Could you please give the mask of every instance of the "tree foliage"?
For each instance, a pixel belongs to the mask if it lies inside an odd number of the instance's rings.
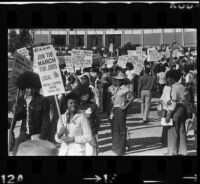
[[[31,34],[29,33],[29,29],[20,29],[19,34],[16,33],[16,30],[11,30],[9,34],[8,51],[12,53],[14,53],[16,49],[21,49],[19,48],[25,47],[29,44],[31,44],[32,40]]]
[[[9,40],[8,45],[8,52],[14,53],[15,51],[18,47],[19,43],[18,36],[15,30],[11,30],[9,34],[9,38],[8,42]]]

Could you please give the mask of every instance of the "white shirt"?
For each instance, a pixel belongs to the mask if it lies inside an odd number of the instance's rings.
[[[29,120],[29,105],[32,99],[32,97],[28,97],[30,98],[24,98],[26,99],[27,109],[26,108],[27,112],[26,125],[26,133],[29,134],[29,122],[28,124]]]
[[[134,74],[134,70],[127,70],[126,73],[128,79],[131,80],[132,80],[135,73]]]
[[[162,100],[163,108],[165,110],[173,110],[173,106],[169,105],[167,105],[167,102],[171,100],[170,95],[171,90],[172,90],[171,86],[165,86],[163,90],[162,96],[161,96],[160,100]]]
[[[165,72],[161,72],[157,74],[157,76],[159,80],[159,84],[165,84],[166,83]]]
[[[191,83],[193,79],[193,75],[190,73],[188,73],[185,77],[185,82],[187,83]]]

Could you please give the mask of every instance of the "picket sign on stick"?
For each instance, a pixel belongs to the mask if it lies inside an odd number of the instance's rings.
[[[58,102],[57,96],[55,94],[54,97],[56,104],[57,109],[60,120],[64,128],[64,125],[61,114]]]
[[[8,156],[10,156],[10,152],[11,142],[11,132],[12,134],[11,130],[13,126],[15,114],[16,113],[16,109],[15,107],[13,114],[13,116],[9,131],[8,138]],[[20,92],[20,91],[18,88],[16,99],[15,101],[16,103],[17,104]]]
[[[65,91],[62,79],[61,74],[59,67],[59,63],[55,50],[52,45],[48,45],[46,46],[38,47],[34,48],[34,56],[36,64],[38,68],[38,73],[40,77],[41,82],[44,94],[44,96],[54,96],[58,113],[62,123],[63,123],[62,120],[60,111],[57,98],[56,95],[65,93]]]

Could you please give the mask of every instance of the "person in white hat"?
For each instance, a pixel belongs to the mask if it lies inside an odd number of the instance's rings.
[[[120,72],[118,74],[114,79],[116,79],[116,84],[117,86],[115,90],[112,98],[113,102],[113,119],[111,124],[112,138],[112,151],[117,155],[124,155],[126,150],[127,138],[126,119],[127,109],[130,105],[134,98],[132,93],[131,93],[129,88],[123,84],[123,79],[124,81],[125,77],[124,73]],[[128,102],[127,101],[127,95],[130,98]]]

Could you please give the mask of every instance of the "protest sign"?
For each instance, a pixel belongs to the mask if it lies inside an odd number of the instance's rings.
[[[150,61],[159,61],[159,56],[158,52],[155,48],[151,48],[147,50],[148,57],[147,60]]]
[[[38,70],[38,74],[39,74],[41,82],[44,95],[45,96],[49,96],[65,93],[65,91],[62,79],[61,74],[59,67],[59,63],[55,50],[52,45],[50,45],[46,46],[38,47],[34,48],[34,58],[37,65]]]
[[[141,60],[137,60],[137,62],[134,67],[133,73],[138,74],[136,75],[140,75],[140,74],[144,67],[143,61]]]
[[[18,91],[16,86],[16,82],[20,74],[26,71],[31,71],[32,69],[32,62],[22,55],[16,52],[15,51],[14,56],[13,54],[14,58],[13,60],[8,60],[8,102],[14,102],[16,99],[17,91]]]
[[[164,51],[166,52],[163,51],[159,53],[159,60],[164,57],[169,58],[170,58],[170,51]]]
[[[16,52],[15,52],[13,56],[14,58],[13,68],[11,80],[10,81],[12,85],[14,85],[17,79],[20,74],[26,71],[31,71],[32,69],[32,62],[26,58],[22,55]]]
[[[67,72],[72,73],[74,73],[74,68],[71,56],[64,56],[65,60],[66,68]]]
[[[74,49],[72,49],[72,53],[71,54],[73,65],[75,66],[75,70],[79,70],[82,69],[85,55],[84,54],[84,50]]]
[[[29,52],[25,46],[24,48],[18,49],[17,48],[17,52],[25,57],[30,60]]]
[[[190,53],[194,56],[197,56],[197,50],[193,51]]]
[[[88,67],[92,67],[93,59],[93,52],[89,50],[84,50],[84,57],[83,68]]]
[[[127,50],[128,55],[132,55],[136,56],[137,54],[136,55],[136,50]]]
[[[128,57],[127,55],[122,55],[124,56],[119,56],[118,61],[118,65],[123,68],[126,68],[126,65]]]
[[[180,58],[178,57],[182,56],[182,52],[181,52],[177,49],[175,50],[173,50],[172,55],[173,59],[175,57]]]
[[[113,59],[106,59],[107,68],[111,68],[112,67],[115,60]]]

